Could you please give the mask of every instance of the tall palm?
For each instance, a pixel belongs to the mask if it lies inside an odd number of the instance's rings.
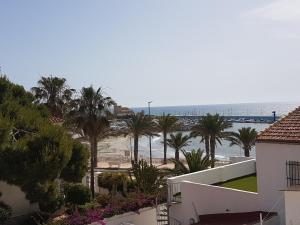
[[[239,128],[238,132],[233,132],[229,138],[227,139],[232,142],[231,143],[230,146],[236,145],[241,147],[242,149],[243,147],[245,157],[249,157],[250,155],[250,151],[255,144],[255,142],[257,135],[257,131],[254,129],[250,127],[244,127],[240,129]]]
[[[175,134],[171,134],[169,139],[167,139],[167,145],[175,150],[175,160],[179,161],[179,154],[180,150],[181,150],[185,147],[189,145],[189,141],[190,137],[189,135],[184,135],[180,132],[179,132],[174,135]]]
[[[164,155],[164,164],[168,163],[167,162],[167,134],[173,131],[179,126],[177,117],[173,116],[172,116],[169,114],[165,115],[164,113],[163,115],[158,117],[157,124],[158,130],[163,133],[163,137]]]
[[[127,127],[127,134],[133,135],[132,136],[134,140],[134,163],[136,164],[138,161],[138,149],[139,137],[144,136],[151,136],[155,135],[155,132],[156,128],[155,124],[151,118],[143,113],[144,112],[138,112],[140,113],[135,113],[130,119],[126,121]]]
[[[76,106],[69,114],[69,121],[73,126],[77,132],[82,135],[85,139],[89,141],[90,145],[91,157],[90,162],[91,160],[91,187],[92,195],[94,198],[94,169],[97,165],[97,147],[98,141],[108,136],[110,123],[109,120],[112,116],[110,109],[114,102],[110,97],[104,97],[103,93],[101,88],[96,90],[91,86],[86,88],[82,88],[81,92],[81,96],[76,100]]]
[[[205,147],[206,155],[209,156],[210,154],[210,131],[209,129],[210,125],[210,120],[211,120],[209,115],[202,117],[199,119],[197,124],[192,127],[190,136],[195,138],[196,137],[201,137],[201,142],[203,142],[205,143]]]
[[[232,133],[225,130],[232,127],[232,123],[229,122],[224,119],[224,117],[222,117],[218,114],[213,115],[209,114],[208,113],[206,117],[207,121],[207,130],[209,131],[210,139],[210,154],[212,162],[211,167],[214,167],[215,159],[215,153],[216,145],[217,143],[222,144],[221,141],[221,139],[228,138],[231,134]]]
[[[49,76],[51,77],[41,77],[41,78],[38,82],[38,86],[31,89],[36,99],[36,102],[40,103],[44,103],[49,109],[52,114],[52,115],[59,116],[63,116],[66,111],[67,111],[75,91],[74,89],[70,89],[66,83],[66,79],[64,78],[55,77]]]
[[[174,173],[179,174],[186,174],[195,172],[207,169],[211,164],[211,160],[209,159],[209,155],[202,156],[204,155],[204,151],[203,151],[200,149],[196,150],[194,149],[190,152],[188,152],[184,150],[182,150],[182,152],[185,158],[187,165],[187,166],[182,162],[179,160],[171,159],[169,160],[175,164],[175,170],[173,170]]]

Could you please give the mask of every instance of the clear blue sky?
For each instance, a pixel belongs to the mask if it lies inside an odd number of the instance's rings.
[[[49,1],[31,0],[22,1],[12,0],[0,0],[0,63],[3,72],[13,81],[21,84],[28,88],[32,87],[41,75],[65,76],[72,87],[80,88],[91,84],[96,87],[101,86],[120,104],[128,106],[144,106],[148,100],[153,100],[153,106],[253,102],[280,101],[300,101],[300,0],[253,0],[249,1],[233,0],[110,0],[53,0]]]

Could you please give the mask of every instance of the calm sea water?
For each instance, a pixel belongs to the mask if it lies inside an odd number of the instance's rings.
[[[287,114],[287,113],[300,105],[300,102],[280,102],[276,103],[254,103],[232,104],[205,105],[180,106],[155,107],[155,103],[152,103],[151,108],[151,114],[156,115],[160,115],[164,113],[167,114],[169,113],[173,115],[204,115],[208,113],[214,114],[217,113],[224,116],[272,116],[272,112],[275,111],[278,116],[282,116]],[[148,113],[148,107],[140,107],[138,108],[133,108],[134,112],[139,112],[143,110]]]
[[[237,146],[230,146],[229,142],[223,139],[222,145],[218,145],[216,149],[216,158],[225,160],[232,156],[243,156],[244,154],[243,150]],[[163,139],[160,133],[161,136],[153,138],[152,143],[152,154],[154,158],[163,158],[163,148],[162,141]],[[254,123],[233,123],[233,127],[228,130],[232,131],[236,131],[243,127],[250,127],[255,128],[258,132],[270,126],[270,124]],[[149,157],[149,139],[146,137],[141,137],[139,144],[139,153],[144,156]],[[204,143],[200,143],[200,139],[199,137],[190,140],[190,145],[184,148],[188,151],[195,149],[201,148],[203,151],[205,148]],[[167,152],[168,158],[174,157],[175,153],[174,150],[169,147]],[[250,153],[251,157],[256,157],[255,150],[255,146]],[[191,132],[182,132],[187,135]]]
[[[259,103],[241,104],[207,105],[183,106],[161,107],[151,107],[151,114],[156,115],[160,115],[164,113],[169,113],[175,115],[204,115],[208,113],[214,114],[215,113],[226,116],[272,116],[272,111],[276,111],[277,116],[283,116],[300,105],[300,103],[294,103]],[[237,146],[230,147],[230,142],[223,140],[222,145],[218,145],[216,149],[216,157],[219,159],[227,159],[231,156],[243,156],[244,154],[242,149]],[[152,151],[153,157],[157,157],[159,158],[163,157],[163,153],[162,136],[153,138],[152,143]],[[236,131],[243,127],[250,127],[254,128],[259,132],[271,125],[270,124],[252,123],[234,123],[232,128],[229,130]],[[149,157],[149,138],[143,137],[140,141],[139,148],[140,154]],[[188,151],[200,148],[204,151],[204,144],[200,142],[200,138],[191,139],[189,147],[184,148]],[[168,147],[168,157],[174,157],[174,150]],[[148,108],[134,108],[134,111],[138,112],[144,109],[146,113]],[[253,148],[251,152],[251,157],[256,157],[255,148]],[[189,134],[189,132],[184,132],[184,134]]]

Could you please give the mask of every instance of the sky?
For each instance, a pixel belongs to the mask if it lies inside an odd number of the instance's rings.
[[[0,63],[2,74],[6,74],[11,81],[24,85],[27,90],[34,86],[40,77],[52,75],[66,78],[70,87],[78,89],[91,85],[104,88],[105,92],[122,105],[131,107],[147,105],[147,101],[153,101],[152,106],[217,104],[257,102],[300,101],[300,0],[208,0],[80,0],[51,0],[46,1],[34,0],[0,0]]]

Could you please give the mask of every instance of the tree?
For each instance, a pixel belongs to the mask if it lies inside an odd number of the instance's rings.
[[[73,141],[71,158],[68,163],[66,167],[62,170],[61,177],[63,179],[68,182],[72,182],[76,183],[77,182],[81,182],[88,169],[88,161],[90,156],[89,152],[86,147],[77,140],[76,140],[74,141]]]
[[[38,103],[44,103],[49,109],[53,116],[62,116],[68,111],[68,107],[70,107],[71,99],[72,101],[72,96],[75,91],[74,89],[70,89],[68,85],[66,83],[66,79],[57,77],[49,76],[51,77],[41,77],[41,78],[38,82],[38,86],[31,89],[36,99],[37,104]]]
[[[97,165],[97,145],[99,141],[109,135],[110,128],[110,124],[109,119],[112,118],[112,113],[110,112],[110,108],[115,102],[109,97],[104,97],[101,87],[96,90],[91,86],[86,88],[82,88],[81,92],[81,96],[75,100],[76,106],[69,112],[67,123],[73,127],[75,132],[79,133],[82,137],[89,141],[90,145],[90,149],[91,155],[90,160],[90,164],[91,188],[92,196],[94,199],[94,169]]]
[[[210,124],[209,126],[210,120],[210,116],[208,115],[204,117],[202,117],[199,119],[197,124],[192,127],[192,131],[190,135],[190,136],[194,138],[197,137],[201,137],[201,141],[199,142],[204,142],[205,146],[206,155],[209,156],[210,154],[210,129],[209,131]]]
[[[145,115],[145,114],[141,112],[133,115],[130,119],[126,121],[127,126],[127,130],[126,133],[131,135],[134,139],[134,163],[138,163],[138,149],[139,137],[143,136],[144,135],[149,136],[153,136],[155,135],[156,125],[150,117]]]
[[[164,113],[162,116],[158,117],[157,124],[158,130],[162,132],[163,133],[163,137],[164,155],[164,164],[168,163],[167,162],[167,134],[170,132],[174,131],[178,126],[178,120],[175,116],[171,116],[170,114],[165,115]]]
[[[200,149],[196,150],[194,149],[190,152],[188,152],[184,150],[182,150],[182,152],[185,158],[187,165],[187,167],[182,161],[178,160],[172,159],[169,160],[175,164],[175,169],[172,169],[171,171],[176,174],[186,174],[195,172],[207,169],[211,164],[211,160],[209,159],[209,155],[207,155],[203,156],[204,151],[203,151]]]
[[[257,135],[257,131],[254,129],[250,127],[244,127],[240,129],[239,128],[238,132],[232,132],[230,137],[226,138],[231,142],[230,146],[236,145],[241,147],[244,151],[245,158],[250,156],[250,151],[255,144],[255,142]]]
[[[224,119],[225,118],[218,115],[220,114],[211,115],[209,114],[207,115],[208,119],[208,124],[207,124],[210,136],[210,146],[211,162],[212,162],[211,166],[212,168],[214,167],[215,159],[215,150],[217,142],[220,144],[221,144],[221,139],[227,138],[231,133],[225,130],[232,127],[232,124]]]
[[[37,202],[43,212],[52,212],[59,208],[63,202],[59,187],[58,179],[64,169],[69,163],[70,158],[73,153],[73,141],[71,137],[63,127],[55,126],[48,122],[48,113],[45,107],[38,106],[32,103],[33,98],[31,93],[26,92],[23,87],[12,83],[4,77],[0,77],[0,109],[1,113],[0,122],[0,179],[12,184],[19,186],[26,195],[26,198],[32,202]]]
[[[137,187],[138,191],[139,191],[146,194],[158,194],[160,191],[161,186],[164,186],[164,175],[159,169],[152,165],[148,165],[146,161],[144,160],[139,160],[138,163],[133,163],[132,166],[132,172],[136,180]]]
[[[167,139],[167,145],[175,150],[175,160],[179,161],[179,154],[180,150],[181,150],[185,147],[189,145],[189,141],[190,137],[188,135],[184,135],[180,132],[179,131],[176,135],[172,134],[171,134],[169,139]]]

